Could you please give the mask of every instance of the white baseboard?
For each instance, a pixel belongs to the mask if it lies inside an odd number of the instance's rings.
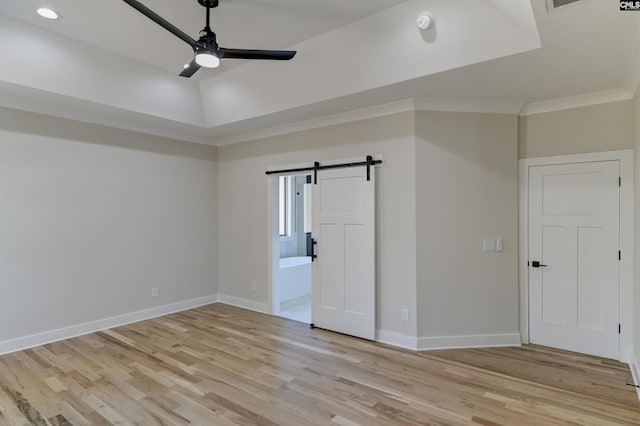
[[[444,349],[478,348],[491,347],[521,346],[521,337],[519,333],[507,334],[479,335],[425,337],[419,338],[383,330],[378,330],[376,334],[376,341],[394,346],[417,351]]]
[[[218,302],[242,308],[267,314],[271,313],[270,304],[222,294],[215,294],[198,298],[178,302],[112,317],[84,323],[0,342],[0,355],[22,350],[111,328],[178,312]],[[441,349],[512,346],[520,346],[520,334],[507,334],[429,337],[417,338],[407,335],[378,329],[376,333],[376,341],[383,343],[415,351]],[[630,365],[634,379],[639,385],[638,366],[634,354],[631,354],[632,361]]]
[[[377,330],[376,335],[376,341],[382,343],[415,351],[417,348],[417,339],[411,336],[388,331],[382,330]]]
[[[457,349],[468,348],[500,347],[511,346],[521,346],[521,335],[518,333],[513,333],[509,334],[472,335],[458,336],[421,337],[417,339],[417,350]]]
[[[227,295],[219,294],[218,297],[218,302],[242,308],[267,314],[271,314],[271,308],[269,304]]]
[[[149,319],[218,302],[218,295],[216,294],[197,298],[173,303],[165,305],[116,316],[57,329],[4,341],[0,341],[0,355],[18,351],[54,342],[115,327]]]
[[[638,364],[638,360],[634,352],[631,352],[629,361],[629,365],[633,379],[635,385],[636,385],[636,391],[638,395],[640,401],[640,389],[638,386],[640,386],[640,365]]]

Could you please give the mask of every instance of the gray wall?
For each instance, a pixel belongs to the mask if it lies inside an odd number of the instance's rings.
[[[384,165],[378,171],[377,184],[378,330],[414,338],[427,337],[518,334],[517,219],[517,119],[516,115],[421,112],[408,112],[389,116],[343,124],[219,148],[218,170],[220,213],[220,259],[219,280],[221,293],[265,304],[269,303],[266,249],[268,242],[266,168],[378,154],[384,155]],[[501,253],[482,252],[482,238],[503,237],[505,250]],[[400,321],[401,309],[409,309],[409,322]],[[250,291],[252,281],[257,283],[256,293]]]
[[[418,112],[416,118],[417,274],[417,294],[419,310],[418,329],[419,337],[518,334],[518,293],[517,256],[518,250],[517,115],[439,112]],[[503,237],[504,252],[482,252],[482,239]]]
[[[517,153],[524,157],[640,147],[640,130],[636,129],[640,107],[636,96],[635,102],[619,102],[518,118],[514,115],[442,112],[409,112],[352,122],[216,148],[0,108],[0,260],[2,301],[0,312],[0,341],[216,293],[266,305],[270,300],[268,278],[267,168],[380,154],[385,164],[377,170],[377,261],[378,329],[401,336],[430,338],[518,333],[517,265]],[[482,252],[482,239],[500,237],[504,240],[504,252]],[[640,354],[640,324],[636,328],[635,351]],[[150,287],[160,287],[160,298],[150,299]],[[409,322],[400,321],[400,309],[409,309]],[[636,306],[640,306],[640,291],[636,291]]]
[[[515,205],[515,126],[513,117],[489,114],[419,113],[410,112],[322,128],[223,147],[214,148],[6,109],[0,109],[0,192],[4,198],[0,228],[4,293],[12,303],[0,312],[0,324],[13,324],[0,330],[0,341],[215,293],[268,304],[267,272],[268,268],[267,179],[263,173],[268,167],[382,154],[385,162],[378,170],[377,203],[377,261],[378,329],[410,337],[463,333],[468,334],[510,331],[517,307],[509,280],[517,262],[511,258],[516,243],[509,227],[516,220]],[[499,236],[505,238],[505,252],[488,258],[478,249],[482,237]],[[160,287],[160,298],[150,299],[150,287]],[[400,309],[409,309],[409,322],[400,321]],[[470,294],[490,307],[471,303]]]
[[[216,294],[217,259],[215,148],[30,113],[0,107],[0,342],[16,338],[186,300]],[[159,297],[151,299],[151,287],[159,287]]]
[[[377,252],[377,305],[378,328],[386,331],[416,337],[415,306],[415,210],[414,113],[407,112],[388,116],[337,125],[221,147],[218,152],[219,205],[223,206],[219,211],[219,278],[220,292],[227,295],[264,304],[269,303],[267,247],[269,243],[269,230],[267,218],[267,168],[357,157],[362,158],[368,154],[380,154],[384,156],[384,165],[377,170],[376,206]],[[411,311],[410,322],[400,322],[400,312],[403,307]],[[251,282],[256,282],[256,292],[251,291]]]
[[[519,120],[519,158],[528,158],[568,154],[572,154],[629,149],[634,148],[634,125],[635,119],[633,115],[634,107],[633,101],[628,100],[588,106],[564,110],[521,116]]]

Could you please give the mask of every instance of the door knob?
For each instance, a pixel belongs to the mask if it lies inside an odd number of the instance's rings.
[[[536,268],[543,267],[547,267],[547,265],[546,264],[542,264],[538,261],[532,261],[531,264],[532,267]]]

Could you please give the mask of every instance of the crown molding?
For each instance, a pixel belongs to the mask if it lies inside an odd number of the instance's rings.
[[[15,110],[35,113],[53,117],[115,128],[183,141],[207,145],[213,145],[213,140],[208,129],[203,126],[179,122],[166,118],[136,112],[81,99],[0,81],[0,106]]]
[[[574,96],[531,103],[525,105],[520,112],[520,116],[524,116],[543,113],[582,107],[620,101],[632,99],[633,95],[626,90],[622,88],[590,93]]]
[[[221,146],[281,135],[323,127],[367,119],[415,110],[414,99],[407,99],[401,101],[378,105],[371,107],[364,108],[307,120],[285,125],[265,129],[228,135],[216,139],[216,145]]]
[[[640,26],[636,33],[632,49],[625,72],[623,83],[622,87],[629,93],[634,96],[640,83]]]
[[[425,98],[420,98],[415,100],[415,109],[419,111],[436,111],[453,112],[476,113],[513,114],[518,114],[524,105],[523,101],[503,101],[481,100],[449,99]]]
[[[316,118],[276,127],[248,132],[239,133],[220,137],[216,139],[216,146],[222,146],[276,136],[323,127],[379,117],[409,111],[434,111],[457,112],[515,114],[521,110],[524,103],[519,101],[495,101],[423,98],[411,98],[403,100]]]

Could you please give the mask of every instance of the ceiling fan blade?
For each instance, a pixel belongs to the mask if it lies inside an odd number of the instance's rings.
[[[201,66],[196,63],[195,59],[193,59],[183,70],[179,75],[179,76],[189,78],[198,71],[201,67]]]
[[[296,55],[297,51],[275,50],[262,50],[240,49],[236,49],[220,48],[219,50],[221,58],[244,59],[276,60],[290,60]]]
[[[126,3],[162,27],[187,43],[194,48],[201,47],[199,43],[187,34],[182,31],[166,20],[144,5],[136,0],[122,0]]]

